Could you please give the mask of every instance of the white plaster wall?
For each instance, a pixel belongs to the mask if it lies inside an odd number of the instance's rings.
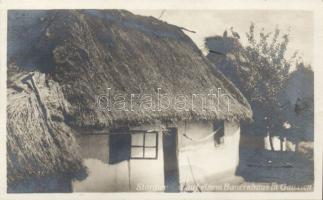
[[[88,169],[88,177],[81,181],[74,181],[72,184],[74,192],[111,192],[134,191],[144,192],[145,191],[164,191],[164,173],[162,133],[162,124],[135,127],[132,129],[143,130],[156,130],[159,132],[158,137],[158,160],[131,160],[112,165],[108,165],[109,151],[108,145],[109,139],[108,135],[88,135],[78,136],[77,139],[81,147],[81,151],[85,165]],[[198,184],[208,184],[217,180],[223,174],[227,175],[229,170],[233,174],[239,161],[239,147],[240,131],[239,124],[231,122],[225,122],[225,133],[224,144],[215,147],[213,136],[202,142],[193,142],[182,135],[186,132],[188,136],[198,140],[207,136],[213,132],[213,126],[211,122],[201,122],[187,123],[186,130],[183,121],[176,124],[178,128],[178,153],[180,181],[182,187],[185,183],[190,184],[194,184],[192,172]]]
[[[72,184],[74,192],[112,192],[135,191],[164,191],[164,175],[162,134],[158,126],[149,125],[145,126],[135,127],[131,129],[144,130],[155,130],[159,131],[158,137],[158,159],[148,160],[142,160],[132,159],[129,161],[124,161],[117,164],[110,165],[108,164],[109,152],[109,135],[82,135],[77,137],[77,140],[81,147],[81,154],[83,158],[84,165],[88,168],[88,175],[85,180],[79,181],[74,181]]]
[[[87,167],[88,175],[85,180],[79,181],[75,181],[72,183],[73,191],[76,192],[104,192],[125,191],[129,191],[128,170],[128,161],[121,162],[115,165],[109,165],[108,162],[109,150],[108,146],[109,142],[109,135],[83,135],[77,137],[77,140],[80,145],[81,149],[81,154],[83,158],[84,165]]]
[[[225,122],[225,134],[224,143],[219,146],[215,146],[214,139],[212,137],[205,141],[201,142],[194,142],[190,141],[182,135],[185,133],[185,128],[184,124],[179,124],[179,163],[180,179],[181,189],[186,184],[190,185],[195,185],[194,180],[195,177],[196,184],[210,184],[210,182],[216,182],[217,179],[222,179],[221,174],[226,175],[231,174],[233,175],[239,162],[239,150],[240,128],[238,123],[230,122]],[[186,135],[187,135],[197,140],[206,136],[213,132],[213,126],[211,122],[199,122],[186,125]]]

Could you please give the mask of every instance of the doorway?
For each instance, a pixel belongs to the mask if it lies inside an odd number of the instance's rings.
[[[168,128],[166,132],[163,135],[163,144],[164,164],[164,176],[165,188],[165,192],[179,192],[179,171],[178,167],[177,146],[177,142],[178,144],[177,135],[177,128]]]

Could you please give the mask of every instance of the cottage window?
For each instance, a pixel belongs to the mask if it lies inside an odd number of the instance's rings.
[[[158,157],[158,132],[136,132],[131,134],[131,159],[157,159]]]
[[[214,135],[214,140],[215,146],[218,146],[224,143],[224,121],[218,121],[213,124],[213,130],[218,132]]]

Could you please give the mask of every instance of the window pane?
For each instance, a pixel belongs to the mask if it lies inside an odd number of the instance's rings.
[[[131,157],[134,158],[143,158],[143,148],[141,147],[132,147],[131,150]]]
[[[145,146],[157,146],[156,144],[157,134],[155,133],[146,133],[145,138]]]
[[[131,145],[134,146],[143,146],[143,138],[144,140],[143,135],[145,134],[141,133],[135,133],[137,134],[132,134],[132,140]]]
[[[156,158],[156,148],[145,148],[145,158]]]

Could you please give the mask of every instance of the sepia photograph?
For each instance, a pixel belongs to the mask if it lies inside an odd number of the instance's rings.
[[[249,9],[245,10],[179,9],[7,9],[6,14],[6,154],[6,194],[89,193],[110,194],[171,193],[175,194],[196,193],[216,194],[245,192],[256,193],[312,193],[322,188],[316,188],[316,170],[322,171],[320,160],[315,159],[316,135],[314,127],[315,103],[314,93],[315,29],[314,11],[306,10]]]

